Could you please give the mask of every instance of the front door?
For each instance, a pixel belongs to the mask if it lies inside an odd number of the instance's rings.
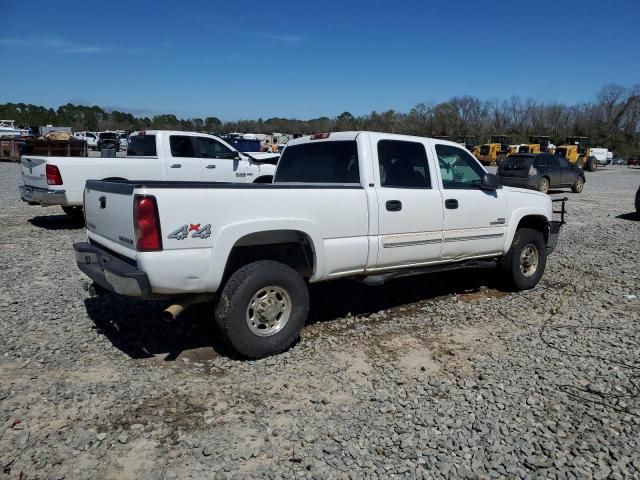
[[[436,186],[437,177],[429,165],[426,141],[389,140],[375,134],[371,134],[371,147],[378,168],[373,170],[376,179],[379,219],[378,253],[376,267],[382,269],[391,267],[417,265],[439,261],[442,243],[442,198],[439,190]]]
[[[464,149],[447,144],[434,142],[434,152],[438,160],[443,200],[444,223],[443,227],[444,241],[442,249],[442,258],[448,260],[490,255],[502,252],[505,241],[507,209],[506,193],[501,189],[490,191],[480,189],[480,184],[485,171],[476,159]]]
[[[253,181],[252,175],[248,175],[246,166],[247,162],[241,159],[237,152],[211,137],[198,136],[193,138],[195,153],[201,160],[203,172],[203,181],[249,183]]]
[[[167,179],[170,181],[200,181],[202,178],[202,168],[200,159],[195,156],[191,136],[181,135],[170,135],[169,139],[170,151],[170,155],[166,156],[166,163]]]
[[[559,157],[552,155],[545,155],[546,165],[546,172],[550,179],[550,187],[555,187],[563,185],[563,177],[562,170],[561,166],[559,162]]]

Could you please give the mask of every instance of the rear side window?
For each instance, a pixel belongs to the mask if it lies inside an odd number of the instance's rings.
[[[552,155],[546,156],[547,160],[546,161],[548,166],[560,167],[560,163],[558,158]]]
[[[194,157],[194,151],[193,146],[191,141],[191,137],[187,136],[176,136],[172,135],[169,140],[171,153],[172,157]]]
[[[381,187],[420,188],[431,188],[431,183],[426,152],[423,144],[416,142],[389,140],[380,140],[378,143],[378,155],[381,183]]]
[[[507,157],[504,161],[501,166],[503,170],[509,170],[528,169],[532,165],[533,161],[533,157],[528,157],[510,156],[512,157]]]
[[[274,182],[352,184],[360,183],[357,145],[355,141],[330,141],[312,142],[303,144],[287,146],[279,160]]]
[[[203,158],[231,159],[235,157],[235,152],[213,138],[205,137],[193,137],[195,152],[195,156]]]
[[[156,145],[156,135],[134,135],[129,138],[127,149],[127,156],[157,156]]]

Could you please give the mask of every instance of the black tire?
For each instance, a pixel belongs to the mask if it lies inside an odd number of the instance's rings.
[[[597,163],[597,159],[594,157],[589,157],[586,162],[587,168],[588,171],[593,172],[597,169],[598,164]]]
[[[584,178],[581,176],[577,176],[573,186],[572,187],[572,192],[575,193],[581,193],[583,189],[584,185]]]
[[[540,183],[538,187],[538,190],[543,193],[548,193],[550,188],[550,181],[548,177],[542,177],[540,181]]]
[[[65,214],[70,217],[73,221],[84,221],[83,207],[69,206],[63,206],[61,207]]]
[[[216,323],[224,339],[236,352],[245,357],[255,359],[264,357],[284,351],[295,343],[306,322],[309,310],[309,294],[304,279],[292,268],[279,262],[268,260],[262,260],[245,265],[232,274],[224,286],[216,307],[215,314]],[[261,291],[268,290],[267,286],[281,289],[288,295],[291,304],[289,316],[281,328],[273,333],[259,335],[255,332],[260,328],[250,326],[249,315],[251,302]],[[259,313],[254,312],[257,318]]]
[[[509,250],[505,256],[501,261],[501,267],[505,275],[505,279],[509,288],[517,291],[530,289],[535,287],[540,280],[544,272],[546,265],[546,251],[544,235],[540,232],[536,230],[528,228],[522,228],[517,230]],[[536,252],[537,258],[535,269],[527,271],[527,264],[523,262],[523,252],[531,246]]]

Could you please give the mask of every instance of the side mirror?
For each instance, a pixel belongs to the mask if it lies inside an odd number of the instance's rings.
[[[499,178],[494,174],[489,173],[485,173],[481,181],[480,188],[483,190],[495,190],[500,188]]]

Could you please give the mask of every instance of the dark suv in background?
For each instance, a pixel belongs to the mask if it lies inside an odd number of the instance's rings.
[[[535,189],[547,194],[550,188],[565,187],[570,187],[574,193],[581,193],[585,182],[584,171],[579,167],[570,163],[562,157],[546,153],[540,154],[518,154],[507,157],[498,169],[498,174],[501,184],[509,186]]]

